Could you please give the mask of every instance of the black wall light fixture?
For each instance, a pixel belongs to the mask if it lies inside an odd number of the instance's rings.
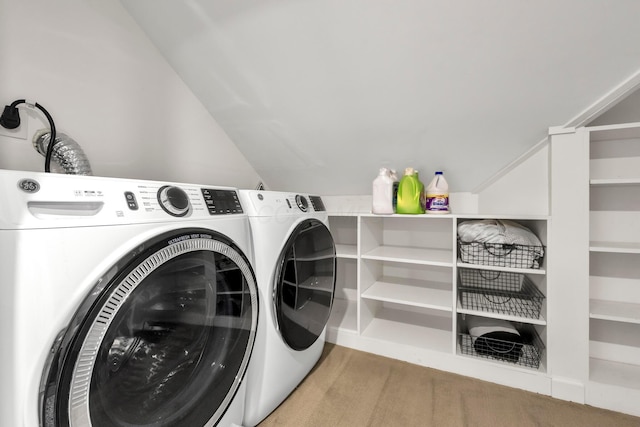
[[[25,104],[30,107],[39,109],[46,117],[49,123],[51,132],[50,142],[48,145],[45,157],[45,172],[50,172],[50,164],[53,151],[53,147],[56,143],[56,131],[54,122],[48,111],[38,103],[32,103],[28,102],[24,99],[19,99],[10,104],[5,106],[2,114],[0,117],[0,125],[7,129],[14,129],[20,126],[20,118],[18,109],[18,105]]]

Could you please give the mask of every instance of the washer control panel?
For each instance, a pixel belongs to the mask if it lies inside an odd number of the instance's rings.
[[[232,189],[206,188],[170,185],[160,185],[156,186],[146,185],[139,185],[136,191],[125,191],[124,196],[129,210],[135,211],[141,208],[146,212],[154,212],[160,210],[174,217],[186,217],[204,210],[210,215],[240,214],[244,213],[236,190]]]
[[[205,219],[222,215],[245,215],[238,189],[221,186],[206,186],[195,184],[101,177],[5,170],[0,170],[0,190],[10,202],[0,204],[0,229],[18,229],[74,226],[80,224],[84,226],[142,223],[159,221]]]

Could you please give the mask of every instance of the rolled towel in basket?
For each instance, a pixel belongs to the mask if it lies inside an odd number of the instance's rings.
[[[458,224],[458,236],[462,242],[468,242],[492,243],[501,244],[517,244],[531,246],[542,246],[541,242],[537,236],[527,228],[516,222],[507,220],[502,220],[488,219],[486,220],[466,221]]]
[[[517,363],[520,357],[523,345],[523,340],[517,329],[509,322],[504,320],[472,316],[467,317],[467,325],[476,353],[483,356],[488,356],[514,363]]]
[[[544,255],[544,248],[540,240],[534,233],[524,226],[513,221],[492,219],[465,221],[459,224],[457,228],[458,237],[461,243],[462,260],[469,263],[524,268],[539,268],[541,259]]]

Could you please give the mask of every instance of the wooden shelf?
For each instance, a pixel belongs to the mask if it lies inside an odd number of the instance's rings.
[[[452,218],[456,216],[452,214],[426,214],[428,213],[420,214],[388,214],[380,215],[382,214],[365,213],[361,213],[360,216],[364,218],[396,218],[419,219],[429,219],[427,220],[433,219],[435,220],[440,219]]]
[[[590,142],[608,141],[626,139],[640,138],[640,122],[597,126],[587,127],[590,133]]]
[[[518,273],[526,274],[545,275],[547,271],[543,268],[537,269],[531,269],[515,268],[507,267],[491,266],[476,264],[467,263],[463,262],[458,258],[457,267],[462,268],[483,270],[500,271]]]
[[[640,185],[640,178],[609,178],[605,179],[590,179],[590,185],[595,186],[607,186],[630,185]]]
[[[367,259],[398,262],[438,266],[453,267],[453,250],[417,248],[390,246],[380,246],[362,255],[362,259]]]
[[[590,358],[589,362],[590,381],[599,383],[615,385],[633,389],[640,390],[640,365],[635,365],[616,362],[594,358]]]
[[[336,244],[336,256],[340,258],[357,259],[357,245]]]
[[[602,252],[619,253],[623,253],[640,254],[640,243],[636,242],[622,242],[600,241],[591,241],[590,243],[589,250],[592,252]]]
[[[381,278],[363,292],[362,297],[368,299],[396,303],[406,305],[450,312],[452,311],[452,295],[451,284],[436,282],[428,282],[410,279],[392,278]]]
[[[406,345],[429,350],[451,353],[452,347],[451,317],[443,317],[386,308],[380,310],[363,332],[363,336],[396,344]]]
[[[330,328],[340,329],[349,332],[357,333],[357,310],[356,301],[341,299],[334,299],[331,315],[329,319],[328,326]]]
[[[590,318],[595,319],[614,321],[627,323],[640,324],[640,304],[591,299],[590,302]]]
[[[512,220],[516,219],[515,215],[503,214],[454,214],[454,218],[463,220],[474,219],[503,219]],[[517,219],[517,220],[530,221],[545,221],[551,217],[547,215],[541,215],[537,214],[529,215],[523,214],[525,215],[517,215]]]
[[[462,308],[458,302],[457,312],[463,314],[468,314],[472,315],[505,320],[513,322],[517,322],[538,325],[546,325],[547,323],[542,315],[536,319],[510,315],[506,314],[498,313],[487,311],[482,311],[466,309]]]

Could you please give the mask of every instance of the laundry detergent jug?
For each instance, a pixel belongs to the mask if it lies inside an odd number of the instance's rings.
[[[393,193],[392,202],[393,212],[396,213],[397,211],[397,194],[399,183],[398,175],[397,174],[395,170],[391,169],[390,170],[390,176],[393,182],[393,186],[392,189]]]
[[[379,174],[373,182],[372,203],[372,214],[394,214],[393,205],[393,181],[389,169],[382,167],[384,168],[380,168]]]
[[[449,205],[449,191],[448,184],[441,171],[436,171],[434,177],[426,189],[426,213],[446,214],[450,212]]]
[[[398,214],[424,214],[424,185],[419,179],[417,171],[410,167],[405,169],[404,175],[401,179],[398,186],[396,210]]]

